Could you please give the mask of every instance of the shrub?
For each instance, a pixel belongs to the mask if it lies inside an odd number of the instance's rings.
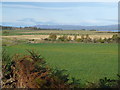
[[[112,36],[112,41],[118,43],[120,42],[120,38],[119,34],[116,34]]]
[[[101,79],[99,79],[99,87],[102,88],[109,88],[116,87],[117,83],[116,80],[112,80],[107,78],[106,76],[105,78]]]
[[[93,38],[92,41],[93,43],[97,43],[97,39],[95,38]]]
[[[81,86],[80,79],[75,79],[73,76],[70,83],[71,86],[69,87],[74,88],[80,88],[81,87],[80,84]]]
[[[97,40],[98,42],[103,43],[105,42],[104,39],[101,38]]]
[[[106,77],[105,77],[101,79],[99,79],[99,81],[95,83],[89,82],[88,83],[87,88],[120,88],[120,82],[119,84],[120,80],[120,75],[117,75],[118,77],[117,81],[116,79],[110,79]]]
[[[92,40],[89,36],[88,34],[84,35],[81,35],[81,40],[79,41],[87,43],[89,42],[92,42]]]
[[[9,36],[9,32],[7,31],[3,31],[3,33],[2,34],[7,36],[8,34]]]
[[[46,41],[51,41],[51,39],[47,38],[43,39]]]
[[[56,41],[57,35],[52,33],[49,35],[49,39],[54,41],[55,39]]]
[[[85,38],[88,39],[90,38],[88,34],[87,33]]]
[[[92,42],[92,40],[89,36],[87,33],[84,39],[84,41],[85,43]]]
[[[76,42],[77,36],[77,35],[74,35],[74,39]]]
[[[68,37],[65,35],[64,35],[60,37],[59,36],[58,40],[63,41],[68,41]]]
[[[118,38],[118,35],[116,34],[112,36],[113,41],[114,40]]]
[[[8,70],[9,73],[9,67],[10,67],[12,63],[11,59],[13,58],[7,53],[6,49],[3,48],[2,53],[2,65],[5,66],[3,67],[7,69],[5,70]]]
[[[2,53],[2,72],[3,76],[2,80],[8,80],[14,75],[12,73],[13,71],[11,67],[14,63],[12,60],[12,57],[7,53],[6,49],[3,48]],[[6,81],[7,83],[9,82],[7,81]]]
[[[85,36],[83,35],[81,35],[81,42],[84,42]]]
[[[82,40],[79,38],[77,38],[76,41],[79,42]]]
[[[70,36],[66,39],[69,41],[73,40],[72,39]]]
[[[79,87],[78,86],[78,85],[76,86],[76,84],[75,80],[78,81],[78,80],[74,79],[74,81],[71,83],[69,83],[69,75],[64,73],[66,70],[62,70],[49,68],[49,67],[46,63],[44,59],[41,55],[37,53],[32,50],[32,51],[30,50],[26,50],[28,51],[30,55],[21,56],[19,55],[15,55],[11,62],[15,62],[10,64],[12,65],[5,64],[7,65],[5,66],[9,66],[9,69],[10,73],[4,74],[3,75],[2,82],[3,80],[2,87],[5,88],[69,88],[70,86],[74,88],[75,87]],[[2,68],[4,72],[7,72],[6,68]]]
[[[108,42],[108,39],[106,38],[103,39],[105,44],[105,42]]]

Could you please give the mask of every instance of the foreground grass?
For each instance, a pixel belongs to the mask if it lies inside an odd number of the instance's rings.
[[[116,78],[116,75],[118,71],[118,45],[116,44],[89,44],[71,43],[42,43],[38,44],[26,44],[10,46],[4,47],[8,49],[8,53],[12,55],[16,53],[22,53],[23,55],[27,53],[25,50],[26,49],[34,49],[34,50],[39,52],[45,59],[49,65],[53,67],[57,67],[61,69],[65,69],[69,71],[66,72],[69,73],[71,77],[73,77],[84,80],[85,81],[96,81],[101,78],[105,77],[112,78]]]

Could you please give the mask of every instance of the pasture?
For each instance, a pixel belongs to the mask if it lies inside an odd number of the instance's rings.
[[[32,50],[32,49],[39,53],[44,57],[48,64],[54,68],[65,69],[70,75],[70,77],[74,77],[78,79],[80,79],[86,82],[87,81],[98,81],[98,79],[105,77],[112,78],[116,78],[116,74],[118,73],[118,45],[116,44],[100,44],[88,43],[90,44],[82,43],[40,43],[36,44],[24,44],[9,46],[5,46],[5,47],[10,55],[14,55],[15,53],[22,54],[27,54],[26,49]]]
[[[83,34],[96,35],[112,35],[117,32],[105,31],[96,31],[82,30],[3,30],[2,32],[3,34],[1,35],[8,35],[6,36],[17,35],[48,35],[52,33],[54,33],[58,35],[77,35],[75,34],[79,35],[77,34],[81,35]]]

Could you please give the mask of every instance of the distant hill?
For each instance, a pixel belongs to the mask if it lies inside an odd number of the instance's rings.
[[[99,30],[97,31],[106,30],[118,30],[118,25],[114,25],[102,26],[87,26],[73,25],[36,25],[34,26],[38,28],[39,26],[39,28],[48,29],[55,29],[68,30],[83,30],[81,29],[86,30]]]

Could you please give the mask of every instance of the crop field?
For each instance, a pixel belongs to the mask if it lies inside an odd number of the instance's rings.
[[[14,55],[16,53],[21,54],[27,54],[27,51],[25,51],[26,49],[33,50],[34,50],[42,55],[42,57],[44,57],[48,64],[54,68],[65,69],[70,76],[70,77],[74,77],[80,79],[84,81],[97,81],[98,79],[106,77],[111,78],[116,78],[116,75],[118,71],[118,45],[116,44],[111,44],[89,43],[90,44],[82,43],[39,43],[37,44],[24,44],[9,46],[5,46],[5,47],[10,55]]]

